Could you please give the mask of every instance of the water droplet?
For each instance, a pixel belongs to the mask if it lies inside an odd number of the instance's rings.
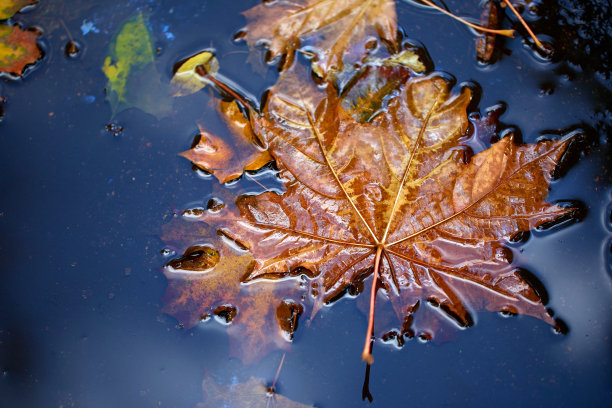
[[[176,254],[176,252],[167,248],[165,248],[160,251],[160,253],[165,257],[167,257],[172,256]]]
[[[120,135],[123,131],[125,129],[121,126],[115,123],[110,123],[105,126],[105,128],[106,130],[111,133],[116,137]]]
[[[237,314],[237,308],[231,305],[224,305],[218,307],[214,310],[214,314],[218,321],[224,324],[229,324]]]

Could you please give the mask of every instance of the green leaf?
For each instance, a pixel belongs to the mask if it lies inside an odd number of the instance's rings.
[[[161,78],[155,67],[153,45],[150,33],[145,23],[145,18],[141,12],[136,17],[125,23],[110,46],[102,68],[108,80],[107,87],[107,97],[111,105],[113,116],[124,110],[135,107],[155,116],[159,119],[169,115],[172,110],[168,84],[162,83]]]

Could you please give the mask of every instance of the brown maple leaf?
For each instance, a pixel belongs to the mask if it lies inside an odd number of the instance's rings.
[[[271,60],[281,56],[287,57],[286,63],[281,63],[281,68],[291,66],[294,52],[304,45],[316,58],[314,71],[321,76],[342,69],[344,56],[352,46],[363,47],[368,38],[380,38],[388,45],[395,49],[397,33],[397,22],[395,2],[391,0],[281,0],[270,3],[266,3],[256,6],[243,13],[247,19],[247,25],[245,31],[247,42],[252,45],[265,44],[268,49],[268,59]],[[363,49],[356,54],[363,55]]]
[[[214,315],[224,319],[229,324],[228,333],[230,340],[230,356],[239,358],[246,363],[257,361],[272,350],[289,348],[292,336],[297,327],[297,320],[304,309],[294,301],[300,298],[299,284],[293,280],[279,285],[263,281],[241,286],[241,278],[253,260],[252,254],[228,246],[216,233],[216,229],[201,222],[193,222],[177,219],[164,226],[162,236],[164,240],[172,249],[185,252],[182,257],[172,260],[164,270],[169,285],[163,299],[164,306],[162,311],[175,317],[187,329]],[[193,216],[193,210],[186,215]]]
[[[193,148],[180,154],[202,169],[213,174],[221,183],[225,183],[241,176],[244,170],[256,170],[273,160],[268,151],[255,145],[256,140],[249,122],[240,111],[236,102],[219,101],[219,110],[224,121],[230,131],[229,138],[224,139],[209,133],[200,128],[199,140]]]
[[[519,233],[569,217],[573,210],[544,202],[553,172],[573,138],[519,145],[509,135],[474,157],[466,143],[468,125],[467,110],[471,100],[471,90],[465,86],[459,93],[451,93],[451,82],[445,75],[434,73],[426,76],[407,75],[385,107],[365,123],[358,122],[343,109],[333,86],[305,95],[291,74],[282,77],[270,93],[261,116],[254,116],[253,131],[268,148],[280,171],[287,190],[281,195],[272,192],[239,197],[236,203],[238,211],[204,212],[199,219],[220,227],[226,234],[250,249],[256,263],[245,279],[285,277],[305,269],[317,276],[320,287],[319,301],[329,302],[371,271],[374,283],[380,281],[401,323],[403,333],[409,333],[413,316],[422,301],[427,300],[463,327],[472,325],[471,308],[531,315],[555,325],[536,291],[511,263],[511,254],[503,245]],[[362,358],[371,363],[371,339],[377,285],[372,285],[369,326]]]

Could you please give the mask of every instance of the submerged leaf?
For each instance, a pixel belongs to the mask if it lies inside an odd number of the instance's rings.
[[[102,68],[108,80],[107,89],[107,95],[114,115],[128,108],[135,107],[140,109],[159,118],[169,115],[171,111],[168,86],[162,83],[154,64],[154,54],[152,40],[143,15],[139,13],[136,17],[125,23],[110,46]]]
[[[8,25],[0,24],[0,73],[6,73],[17,76],[21,76],[27,66],[36,62],[41,58],[41,52],[36,42],[41,33],[36,30],[23,30],[16,24],[12,26]]]
[[[219,69],[218,61],[217,60],[212,52],[205,51],[187,59],[178,69],[172,79],[171,84],[173,88],[173,96],[177,97],[181,96],[185,96],[196,92],[203,88],[206,84],[201,76],[196,73],[196,68],[199,66],[203,66],[206,73],[213,75],[217,73]]]
[[[164,226],[163,237],[164,241],[176,250],[182,251],[189,245],[183,256],[170,262],[164,271],[169,283],[163,302],[163,312],[175,316],[184,327],[188,329],[213,315],[223,318],[229,324],[228,331],[231,345],[230,356],[239,358],[246,363],[257,361],[272,350],[289,348],[291,336],[296,326],[287,327],[277,310],[285,307],[284,299],[299,299],[300,289],[296,282],[288,282],[277,284],[270,282],[261,282],[241,286],[241,279],[253,262],[252,254],[231,247],[216,234],[217,227],[212,228],[207,223],[176,220]]]
[[[344,64],[344,56],[353,45],[366,43],[368,37],[379,38],[392,47],[396,46],[397,22],[394,0],[296,0],[294,1],[280,1],[256,6],[243,13],[247,17],[246,37],[249,45],[265,44],[269,51],[269,60],[283,56],[291,62],[294,52],[303,47],[315,55],[314,71],[324,78],[329,72],[341,70]],[[282,68],[292,64],[284,64]]]
[[[204,399],[202,403],[197,404],[197,408],[218,408],[222,407],[227,408],[312,408],[312,406],[299,403],[292,400],[271,390],[261,381],[253,377],[244,383],[220,384],[210,377],[206,377],[202,384]]]

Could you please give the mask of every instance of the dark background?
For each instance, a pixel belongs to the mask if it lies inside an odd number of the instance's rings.
[[[211,46],[216,49],[223,73],[257,97],[276,80],[273,66],[261,77],[245,62],[247,47],[230,41],[245,21],[240,13],[259,1],[143,1],[43,1],[35,8],[14,18],[25,26],[38,25],[43,31],[44,60],[20,81],[2,81],[0,95],[6,98],[0,132],[0,399],[1,407],[191,407],[202,400],[201,385],[206,371],[225,383],[254,376],[271,382],[282,354],[273,353],[252,367],[227,358],[228,342],[223,326],[212,321],[185,332],[174,319],[159,312],[166,282],[160,268],[168,261],[159,252],[165,247],[156,234],[174,210],[205,203],[216,180],[196,174],[178,152],[188,149],[197,130],[194,120],[204,118],[213,128],[220,125],[207,111],[208,91],[175,101],[173,117],[160,121],[136,109],[122,112],[112,121],[125,129],[117,137],[104,129],[112,115],[104,93],[106,80],[100,68],[108,45],[127,17],[146,10],[159,53],[155,64],[167,82],[177,61]],[[323,311],[309,327],[301,325],[281,373],[277,390],[290,398],[319,407],[462,406],[606,406],[612,398],[612,297],[610,248],[612,200],[609,145],[611,86],[606,48],[609,43],[609,2],[558,1],[534,2],[541,7],[526,16],[555,47],[556,53],[549,61],[538,56],[520,35],[504,43],[507,51],[496,65],[485,67],[476,63],[473,32],[448,17],[398,0],[398,16],[407,36],[424,44],[437,69],[478,84],[482,90],[480,110],[502,101],[508,108],[501,121],[520,130],[525,142],[580,126],[591,136],[591,143],[576,165],[551,186],[550,200],[580,200],[587,210],[583,221],[552,231],[534,233],[526,243],[514,248],[516,263],[532,271],[546,286],[551,306],[570,328],[568,335],[555,335],[546,323],[527,317],[504,318],[494,313],[478,312],[475,326],[460,332],[453,342],[425,345],[414,339],[400,349],[376,343],[370,382],[374,403],[360,401],[365,368],[359,357],[366,320],[350,300],[341,300]],[[78,59],[67,59],[62,51],[68,36],[58,23],[61,17],[83,49]],[[462,16],[479,16],[478,2],[448,1],[449,8]],[[246,191],[254,189],[254,183],[241,179],[233,188]],[[83,21],[92,22],[99,32],[83,33]],[[594,4],[601,8],[598,13],[586,12]]]

